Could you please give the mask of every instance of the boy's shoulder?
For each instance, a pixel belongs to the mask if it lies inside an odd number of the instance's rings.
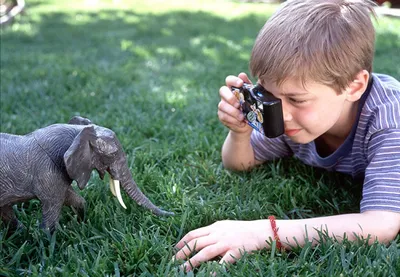
[[[393,77],[383,74],[372,73],[372,84],[366,94],[365,102],[360,115],[360,121],[367,121],[370,135],[371,135],[384,129],[400,129],[400,82]]]
[[[372,73],[373,83],[373,87],[375,87],[375,89],[382,90],[390,90],[397,91],[397,97],[399,97],[398,93],[400,93],[400,82],[396,79],[393,77],[389,75],[377,73]]]

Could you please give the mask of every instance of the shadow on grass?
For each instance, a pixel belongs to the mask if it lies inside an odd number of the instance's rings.
[[[127,11],[107,10],[96,13],[81,13],[71,14],[57,13],[41,14],[39,18],[27,16],[20,17],[18,23],[20,27],[4,29],[2,33],[1,61],[2,79],[2,128],[20,132],[29,131],[10,128],[14,121],[9,115],[46,119],[38,123],[38,127],[54,122],[67,121],[72,114],[81,113],[102,122],[113,123],[112,116],[108,111],[117,112],[107,101],[117,101],[121,106],[118,111],[134,109],[140,114],[155,109],[175,110],[179,108],[185,108],[185,114],[195,106],[207,107],[201,111],[215,113],[219,87],[224,83],[225,76],[247,70],[249,57],[254,40],[265,19],[251,14],[229,20],[204,12],[192,12],[178,11],[162,14],[143,14]],[[395,52],[399,45],[397,33],[381,32],[378,36],[376,67],[399,78],[399,68],[392,65],[400,63],[400,58]],[[147,93],[152,100],[140,98]],[[21,104],[26,106],[26,115],[21,109]],[[49,111],[47,115],[43,115],[43,110]],[[27,99],[26,103],[21,103],[21,99]],[[31,96],[31,104],[27,103]]]
[[[41,126],[55,122],[65,122],[74,114],[84,114],[98,122],[115,126],[114,114],[121,111],[131,111],[137,117],[155,110],[176,110],[182,107],[185,119],[191,110],[215,115],[219,88],[224,82],[225,76],[247,70],[249,57],[254,39],[266,19],[252,14],[229,20],[204,12],[192,12],[178,11],[162,14],[143,14],[127,11],[108,10],[97,13],[81,13],[71,14],[57,13],[41,14],[40,18],[24,16],[19,19],[20,27],[5,29],[2,35],[1,61],[2,75],[2,128],[16,132],[25,132],[30,130],[11,128],[22,124],[15,124],[15,116],[41,119],[37,126]],[[400,76],[399,69],[391,65],[400,63],[392,59],[400,59],[395,53],[397,44],[394,39],[397,35],[388,32],[378,33],[379,47],[377,53],[382,62],[376,61],[376,67],[384,69],[396,77]],[[157,112],[155,118],[160,117],[164,118],[171,115]],[[113,100],[120,106],[107,104]],[[21,105],[25,107],[26,113],[22,112]],[[27,101],[21,103],[21,98]]]
[[[96,62],[101,64],[104,60],[115,66],[132,61],[137,68],[143,70],[147,61],[154,61],[159,67],[166,66],[173,68],[178,64],[189,62],[188,66],[181,68],[177,68],[178,72],[195,73],[199,67],[215,65],[220,69],[222,64],[228,60],[232,60],[242,66],[247,64],[247,59],[239,52],[249,52],[258,29],[263,23],[261,17],[249,16],[235,20],[227,21],[222,18],[203,12],[172,12],[160,15],[152,14],[137,14],[133,12],[125,12],[108,10],[97,13],[88,13],[66,14],[60,13],[42,14],[39,21],[33,21],[28,18],[21,18],[20,24],[26,24],[31,31],[28,34],[24,28],[18,31],[10,31],[6,29],[2,37],[4,47],[3,51],[8,57],[2,57],[4,67],[14,66],[13,62],[16,58],[13,54],[13,50],[25,50],[29,48],[29,53],[17,53],[22,56],[32,56],[36,62],[50,58],[49,62],[54,61],[54,55],[70,57],[71,61],[77,61],[73,58],[85,56],[89,59],[84,62]],[[162,64],[165,59],[169,60],[169,64]]]
[[[153,124],[144,116],[151,114],[152,121],[174,117],[181,119],[183,125],[196,125],[199,117],[210,122],[209,114],[213,116],[212,122],[218,124],[215,120],[216,105],[218,101],[218,89],[224,82],[225,76],[247,70],[248,60],[253,41],[263,20],[252,15],[231,21],[203,12],[174,12],[158,15],[108,10],[97,13],[85,13],[69,14],[57,13],[41,14],[40,18],[25,16],[19,18],[20,22],[2,32],[1,63],[2,77],[1,88],[2,132],[25,133],[32,130],[24,127],[29,125],[38,127],[57,122],[66,122],[73,114],[82,114],[106,126],[148,126]],[[143,135],[147,137],[154,136],[158,131],[146,130]],[[126,116],[114,116],[120,112],[130,113],[131,119]],[[136,122],[143,119],[145,124]]]

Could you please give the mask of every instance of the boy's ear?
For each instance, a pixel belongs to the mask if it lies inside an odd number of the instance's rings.
[[[351,102],[355,102],[360,99],[363,94],[367,88],[369,79],[369,72],[366,70],[362,70],[357,74],[355,79],[348,86],[345,91],[346,95],[346,99]]]

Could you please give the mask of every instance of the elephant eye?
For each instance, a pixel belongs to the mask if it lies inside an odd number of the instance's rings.
[[[97,139],[96,140],[96,145],[100,152],[107,155],[110,155],[118,151],[118,148],[114,141],[106,141],[100,138],[99,138]]]

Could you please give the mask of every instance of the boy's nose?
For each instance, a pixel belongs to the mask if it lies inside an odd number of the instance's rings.
[[[293,118],[291,114],[291,113],[284,112],[283,117],[284,117],[284,121],[287,122],[291,121]]]
[[[287,108],[283,101],[282,102],[283,116],[284,122],[288,122],[292,120],[293,118],[293,117],[289,109],[287,109]]]

